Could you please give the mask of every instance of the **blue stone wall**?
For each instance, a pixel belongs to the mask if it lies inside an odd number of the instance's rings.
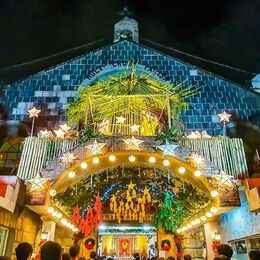
[[[190,107],[183,113],[182,118],[187,131],[194,130],[207,130],[209,134],[217,135],[221,133],[222,125],[216,115],[224,110],[243,120],[248,120],[258,112],[260,103],[258,95],[242,88],[228,81],[171,57],[160,53],[155,50],[146,47],[133,42],[122,41],[86,54],[21,80],[15,82],[7,86],[2,94],[2,98],[1,102],[4,106],[9,111],[8,120],[29,121],[27,109],[33,106],[41,107],[43,111],[41,114],[42,119],[40,124],[53,128],[59,123],[66,121],[64,110],[67,103],[73,99],[79,86],[80,86],[84,80],[84,84],[94,78],[99,76],[104,71],[108,71],[125,65],[128,61],[133,60],[138,61],[139,65],[144,71],[153,72],[159,77],[179,83],[187,80],[185,84],[195,84],[199,89],[197,94],[189,99]]]

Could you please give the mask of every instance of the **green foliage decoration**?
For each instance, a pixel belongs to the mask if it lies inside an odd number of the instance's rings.
[[[183,136],[184,132],[184,126],[180,121],[176,120],[174,120],[173,127],[169,128],[168,127],[164,127],[162,130],[157,132],[157,136],[154,138],[159,141],[163,141],[164,142],[166,140],[173,141],[177,141]]]
[[[100,133],[95,131],[94,130],[92,126],[91,125],[87,125],[84,127],[85,128],[81,130],[79,134],[79,139],[80,143],[85,143],[90,140],[92,139],[96,139],[100,137],[101,137]]]
[[[66,111],[69,124],[85,125],[89,123],[94,124],[101,121],[106,118],[111,118],[122,113],[131,113],[138,116],[142,115],[142,111],[148,111],[156,114],[162,118],[167,118],[168,114],[168,109],[170,106],[170,115],[172,119],[176,118],[177,119],[182,111],[188,106],[186,99],[195,93],[195,90],[193,86],[187,86],[184,82],[176,85],[171,82],[163,82],[154,77],[150,74],[140,73],[136,71],[136,64],[129,64],[123,73],[111,76],[105,80],[99,80],[92,85],[83,87],[78,90],[78,94],[74,101],[70,103]]]
[[[166,191],[163,204],[159,207],[159,210],[155,216],[154,223],[156,227],[157,227],[161,226],[166,232],[175,232],[178,227],[182,224],[183,220],[187,217],[187,213],[185,212],[184,208],[181,203],[181,202],[174,198],[174,196],[167,192]]]

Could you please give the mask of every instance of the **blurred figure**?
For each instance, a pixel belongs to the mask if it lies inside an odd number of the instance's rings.
[[[80,247],[79,246],[75,244],[76,245],[72,245],[74,246],[70,247],[69,251],[70,259],[73,260],[78,260],[79,258]]]
[[[221,255],[222,256],[217,256],[212,260],[230,260],[231,258]]]
[[[42,246],[41,251],[41,260],[62,260],[62,248],[59,243],[50,241],[48,241]]]
[[[174,256],[170,256],[169,255],[168,260],[175,260],[175,257]],[[185,258],[184,257],[184,259],[185,259]]]
[[[185,256],[184,254],[184,260],[191,260],[192,259],[190,254],[186,254]]]
[[[259,260],[260,258],[260,250],[251,250],[249,253],[249,259],[252,260]]]
[[[80,257],[79,260],[86,260],[86,258],[84,257]]]
[[[21,243],[20,243],[15,250],[16,254],[16,256],[17,260],[29,260],[31,259],[32,251],[33,253],[33,248],[29,243],[25,242]]]
[[[90,259],[96,259],[97,254],[95,253],[97,252],[93,251],[90,253]]]
[[[70,255],[67,253],[63,253],[62,256],[62,260],[70,260]]]
[[[233,254],[233,249],[227,244],[221,244],[217,246],[217,256],[224,256],[228,258],[228,259],[232,259],[231,258]]]
[[[136,260],[140,260],[140,256],[139,253],[135,253],[134,255],[134,259]]]

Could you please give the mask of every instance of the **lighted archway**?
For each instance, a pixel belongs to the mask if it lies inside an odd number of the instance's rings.
[[[129,167],[134,166],[139,164],[143,164],[157,167],[158,168],[163,168],[169,170],[170,174],[175,176],[189,183],[197,188],[201,191],[210,196],[214,189],[208,180],[207,177],[202,174],[198,177],[194,174],[197,169],[188,163],[181,160],[173,156],[169,156],[163,157],[160,153],[156,152],[142,151],[116,151],[114,152],[108,152],[102,155],[88,157],[84,160],[78,162],[59,175],[59,176],[55,181],[51,189],[55,189],[57,192],[61,192],[65,190],[70,186],[74,185],[80,180],[84,177],[96,174],[100,171],[109,168],[121,165],[125,165]],[[214,199],[214,204],[219,207],[219,198],[216,196]],[[76,174],[74,178],[69,178],[69,173],[73,170]],[[87,164],[87,168],[83,169],[82,170],[81,163],[84,162]],[[114,155],[114,161],[109,160],[111,155]],[[183,173],[179,172],[181,167],[186,171]],[[97,159],[98,157],[98,162],[93,162]],[[167,163],[164,161],[167,160]]]

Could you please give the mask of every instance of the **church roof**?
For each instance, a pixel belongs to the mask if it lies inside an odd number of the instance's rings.
[[[102,39],[97,41],[54,54],[52,55],[23,63],[0,69],[0,80],[4,83],[11,83],[19,79],[27,77],[40,71],[45,70],[74,58],[96,51],[115,45],[117,43],[108,43],[112,41],[106,39]],[[238,84],[242,87],[249,89],[251,86],[251,79],[257,74],[238,69],[212,61],[180,51],[176,49],[168,47],[146,39],[140,38],[140,43],[132,43],[139,45],[143,48],[153,49],[153,51],[158,52],[165,56],[170,56],[179,60],[197,67],[198,69],[202,69],[225,78],[226,79]]]

